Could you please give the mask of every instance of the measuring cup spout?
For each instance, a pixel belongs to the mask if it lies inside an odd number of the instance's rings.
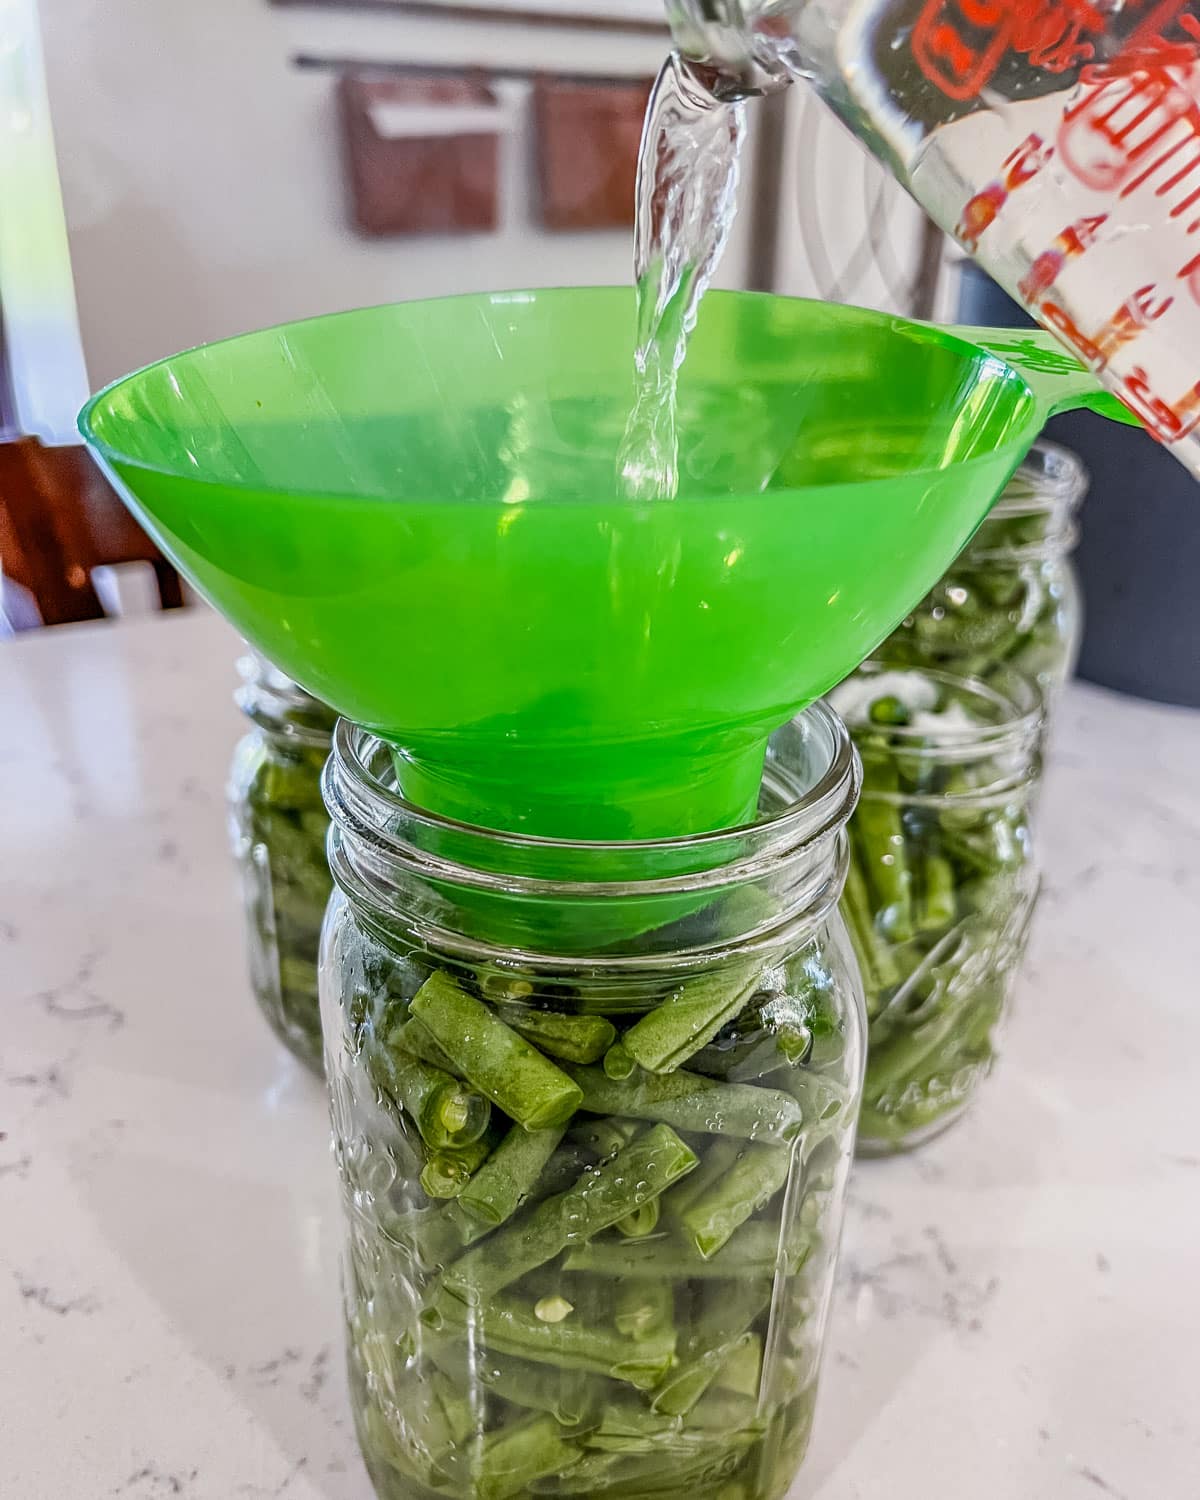
[[[1064,350],[1052,334],[1040,329],[988,329],[959,326],[948,328],[948,332],[993,354],[1019,373],[1045,408],[1045,418],[1070,410],[1085,408],[1109,419],[1135,426],[1141,426],[1138,417],[1114,395],[1103,388],[1094,373]]]

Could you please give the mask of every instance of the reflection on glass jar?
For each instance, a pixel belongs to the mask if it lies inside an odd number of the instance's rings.
[[[785,1493],[807,1447],[863,1066],[865,1021],[852,955],[837,909],[859,770],[843,725],[819,705],[774,737],[756,824],[740,830],[650,843],[579,844],[493,833],[425,815],[397,794],[390,752],[366,732],[341,724],[326,777],[336,895],[326,921],[321,984],[334,1135],[348,1227],[344,1274],[351,1394],[360,1443],[380,1497],[676,1494],[756,1500]]]
[[[1038,887],[1028,816],[1040,773],[1041,695],[1033,681],[1016,673],[994,673],[990,682],[869,663],[829,696],[846,719],[863,762],[863,794],[850,826],[851,860],[842,907],[860,963],[867,999],[870,1044],[858,1149],[865,1154],[884,1154],[918,1145],[955,1120],[993,1064],[1000,1029],[1023,954]]]
[[[252,990],[271,1027],[288,1048],[314,1072],[323,1070],[317,979],[317,964],[321,925],[332,884],[324,849],[329,820],[321,798],[321,772],[329,753],[336,715],[254,652],[238,663],[243,681],[235,700],[254,726],[235,751],[228,788],[232,844],[241,877],[247,932],[247,950]]]
[[[971,541],[939,583],[877,650],[876,658],[901,665],[924,666],[989,680],[998,672],[1014,668],[1037,680],[1046,696],[1048,712],[1076,667],[1083,627],[1082,600],[1070,554],[1077,539],[1076,515],[1089,481],[1082,464],[1069,450],[1047,442],[1037,443]]]

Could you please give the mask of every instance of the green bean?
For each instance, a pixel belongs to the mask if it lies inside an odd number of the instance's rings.
[[[658,1225],[660,1214],[660,1200],[652,1199],[640,1205],[629,1214],[617,1221],[615,1226],[618,1232],[627,1238],[636,1239],[644,1238],[654,1233]]]
[[[561,1141],[564,1131],[562,1125],[535,1132],[514,1125],[460,1193],[458,1202],[468,1215],[492,1227],[502,1224],[522,1206],[541,1177],[544,1168]]]
[[[682,1070],[664,1075],[640,1073],[625,1081],[612,1080],[600,1068],[571,1068],[571,1076],[582,1090],[582,1107],[591,1112],[660,1121],[682,1130],[789,1142],[803,1127],[803,1115],[794,1098],[778,1090],[742,1084],[725,1084],[711,1078]]]
[[[375,1083],[412,1118],[423,1140],[434,1150],[460,1148],[479,1140],[487,1129],[491,1112],[489,1102],[443,1071],[385,1043],[369,1049],[368,1065]]]
[[[474,1175],[487,1161],[492,1151],[492,1143],[488,1138],[483,1138],[461,1148],[430,1151],[419,1177],[420,1185],[430,1197],[446,1199],[458,1197],[470,1183]]]
[[[947,858],[929,851],[920,861],[921,885],[917,916],[917,929],[924,933],[939,933],[952,925],[957,915],[954,870]]]
[[[609,1118],[608,1119],[586,1120],[572,1127],[568,1133],[568,1140],[589,1150],[601,1161],[608,1159],[626,1146],[641,1127],[638,1121]]]
[[[604,1055],[603,1068],[606,1076],[615,1081],[621,1081],[633,1076],[638,1066],[632,1054],[622,1041],[613,1044]]]
[[[752,1333],[739,1343],[721,1366],[713,1384],[721,1390],[739,1394],[756,1401],[759,1395],[763,1371],[764,1348],[761,1336]]]
[[[894,942],[904,942],[913,934],[912,885],[899,807],[895,804],[899,788],[896,766],[886,762],[864,761],[863,795],[852,825],[852,836],[858,847],[868,886],[875,895],[877,930]]]
[[[566,1014],[548,1011],[536,1011],[516,1005],[506,1005],[499,1008],[501,1019],[514,1030],[545,1053],[570,1062],[586,1064],[599,1060],[614,1041],[617,1034],[615,1026],[604,1017]]]
[[[449,974],[436,970],[422,986],[411,1003],[413,1012],[456,1061],[466,1080],[527,1130],[537,1130],[565,1123],[582,1101],[579,1089],[566,1074],[496,1016],[485,1004],[467,993]]]
[[[736,1230],[775,1196],[787,1183],[791,1162],[791,1153],[780,1146],[747,1144],[723,1175],[685,1207],[678,1217],[683,1235],[705,1259],[711,1258],[726,1244]]]
[[[786,1260],[781,1254],[779,1228],[773,1223],[753,1221],[744,1224],[719,1251],[706,1258],[693,1245],[673,1238],[638,1241],[597,1239],[570,1248],[563,1266],[567,1272],[592,1273],[613,1278],[742,1279],[765,1278],[769,1280],[782,1265],[793,1274],[807,1254],[811,1242],[801,1234],[791,1236]]]
[[[584,1173],[574,1187],[561,1194],[544,1200],[520,1219],[498,1231],[447,1270],[442,1283],[448,1292],[475,1307],[485,1304],[492,1295],[573,1245],[611,1226],[694,1168],[698,1158],[670,1128],[660,1125],[645,1132],[609,1162]]]
[[[549,1415],[541,1414],[522,1419],[485,1437],[472,1454],[474,1477],[473,1493],[480,1500],[503,1500],[526,1491],[530,1482],[548,1474],[561,1474],[582,1457],[579,1447],[563,1436],[559,1424]]]
[[[590,1408],[599,1406],[612,1388],[577,1370],[560,1369],[492,1351],[473,1351],[463,1342],[441,1337],[426,1327],[422,1343],[439,1367],[459,1391],[470,1391],[476,1383],[495,1396],[514,1405],[551,1414],[561,1426],[576,1427],[583,1423]]]
[[[622,1046],[640,1067],[655,1073],[672,1073],[715,1036],[721,1027],[743,1010],[755,992],[763,961],[753,955],[728,962],[722,968],[685,979],[667,999],[639,1019],[622,1037]]]
[[[673,1415],[685,1415],[707,1390],[739,1343],[749,1336],[751,1326],[766,1308],[770,1299],[770,1287],[754,1282],[738,1282],[722,1288],[719,1296],[710,1301],[707,1317],[692,1330],[680,1348],[677,1363],[656,1388],[652,1404],[655,1411]]]
[[[556,1324],[539,1320],[528,1302],[502,1295],[492,1298],[484,1310],[471,1309],[444,1290],[421,1317],[438,1331],[459,1331],[487,1349],[565,1368],[601,1375],[647,1390],[654,1388],[670,1368],[674,1353],[675,1337],[673,1329],[635,1342],[612,1330],[567,1319]]]
[[[399,1050],[447,1073],[453,1077],[462,1079],[463,1075],[451,1055],[441,1045],[417,1017],[411,1016],[388,1033],[386,1043],[390,1048]]]
[[[856,859],[851,858],[841,906],[868,991],[868,1009],[870,1009],[870,998],[898,982],[899,975],[892,949],[880,936],[876,930],[865,878]]]

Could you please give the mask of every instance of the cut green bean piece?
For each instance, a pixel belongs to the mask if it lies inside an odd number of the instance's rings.
[[[669,1127],[660,1124],[642,1134],[608,1163],[584,1172],[572,1188],[546,1200],[466,1254],[444,1274],[443,1285],[450,1294],[475,1307],[485,1303],[489,1297],[570,1247],[609,1227],[664,1190],[696,1166],[697,1156]]]
[[[930,853],[920,861],[921,885],[917,925],[922,933],[937,933],[952,925],[956,916],[955,877],[952,865],[942,856]]]
[[[414,1014],[423,1021],[438,1042],[451,1054],[467,1080],[527,1130],[538,1130],[565,1123],[581,1102],[581,1091],[572,1079],[496,1016],[484,1003],[471,996],[447,973],[435,970],[410,1003]]]
[[[420,1020],[413,1015],[387,1035],[387,1045],[393,1049],[397,1048],[460,1079],[462,1074],[451,1056],[432,1035]]]
[[[764,1348],[762,1338],[757,1334],[752,1333],[739,1343],[721,1366],[714,1382],[714,1387],[723,1392],[730,1392],[756,1400],[759,1394],[762,1376]],[[704,1401],[713,1399],[711,1393]],[[728,1411],[724,1418],[728,1422]]]
[[[574,1063],[587,1064],[599,1060],[616,1039],[616,1026],[604,1017],[565,1014],[547,1011],[537,1011],[517,1005],[504,1005],[498,1008],[501,1019],[515,1031],[549,1055]]]
[[[747,1144],[739,1154],[738,1158],[721,1177],[685,1207],[679,1217],[681,1232],[702,1257],[711,1258],[727,1243],[737,1229],[774,1197],[787,1183],[791,1162],[791,1152],[779,1146]]]
[[[486,1348],[567,1369],[574,1369],[605,1376],[647,1390],[654,1388],[671,1367],[675,1346],[674,1329],[635,1342],[612,1329],[566,1320],[557,1324],[539,1321],[529,1304],[515,1297],[496,1296],[483,1311],[474,1311],[444,1291],[422,1317],[439,1331],[467,1336]]]
[[[869,758],[864,760],[864,788],[853,826],[853,836],[859,849],[868,886],[875,895],[880,929],[893,942],[907,941],[913,934],[912,876],[909,867],[898,799],[899,793],[898,771],[893,763]]]
[[[736,1232],[722,1249],[709,1258],[702,1257],[694,1246],[669,1238],[635,1241],[603,1238],[570,1248],[563,1267],[568,1272],[592,1273],[603,1276],[637,1278],[720,1279],[773,1278],[780,1263],[780,1233],[776,1225],[752,1220]],[[807,1236],[797,1232],[790,1238],[786,1269],[793,1273],[808,1255],[811,1243]]]
[[[503,1500],[526,1491],[531,1482],[546,1475],[565,1472],[582,1457],[579,1447],[564,1437],[560,1426],[551,1416],[543,1414],[525,1418],[485,1437],[472,1451],[472,1467],[475,1471],[474,1494],[480,1500]]]
[[[603,1070],[610,1079],[617,1081],[628,1079],[635,1073],[637,1066],[635,1059],[622,1042],[617,1042],[605,1053],[603,1061]]]
[[[487,1129],[491,1108],[488,1100],[440,1069],[386,1044],[377,1044],[368,1050],[368,1066],[377,1085],[409,1114],[426,1144],[435,1150],[461,1148],[479,1140]]]
[[[654,1073],[674,1072],[744,1009],[755,992],[763,962],[757,955],[733,961],[718,969],[683,980],[676,991],[623,1034],[622,1045],[640,1067]]]
[[[730,1084],[682,1070],[664,1075],[641,1073],[628,1081],[611,1080],[602,1068],[571,1068],[570,1072],[582,1092],[582,1107],[591,1112],[660,1121],[682,1130],[766,1140],[789,1141],[799,1134],[804,1122],[800,1107],[790,1095],[775,1089],[743,1084]]]
[[[601,1161],[608,1160],[624,1147],[642,1127],[641,1122],[614,1118],[587,1120],[570,1128],[567,1140],[590,1151]]]
[[[752,1325],[769,1304],[771,1288],[758,1283],[739,1283],[721,1291],[720,1296],[709,1301],[708,1315],[695,1329],[680,1349],[678,1361],[656,1390],[652,1404],[655,1410],[670,1415],[683,1415],[690,1411],[711,1384],[728,1358],[734,1354],[737,1345],[748,1336]]]
[[[684,1211],[698,1198],[722,1180],[738,1160],[744,1148],[744,1143],[736,1138],[719,1138],[710,1144],[697,1169],[665,1195],[663,1201],[663,1214],[669,1225],[678,1229]]]
[[[617,1221],[616,1226],[617,1231],[624,1236],[632,1239],[643,1238],[654,1233],[658,1225],[660,1214],[660,1199],[654,1199],[642,1204],[630,1214]]]
[[[610,1399],[603,1408],[596,1427],[581,1438],[582,1445],[588,1449],[613,1453],[651,1451],[664,1438],[678,1432],[681,1426],[680,1419],[653,1412],[640,1397],[632,1396]]]
[[[544,1168],[561,1141],[564,1131],[561,1125],[538,1131],[527,1131],[518,1125],[512,1127],[459,1195],[461,1208],[470,1216],[489,1226],[498,1226],[510,1218],[524,1203],[541,1176]]]
[[[491,1139],[485,1138],[458,1150],[431,1151],[420,1174],[420,1185],[430,1197],[446,1199],[456,1198],[488,1159],[492,1151]]]
[[[477,1382],[503,1400],[527,1409],[549,1413],[561,1426],[575,1427],[582,1423],[590,1408],[598,1407],[612,1388],[579,1370],[558,1369],[492,1350],[472,1354],[465,1340],[440,1338],[427,1334],[425,1343],[437,1365],[460,1390],[467,1391]]]

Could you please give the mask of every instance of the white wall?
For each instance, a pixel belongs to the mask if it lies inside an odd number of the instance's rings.
[[[501,232],[491,236],[383,241],[361,240],[346,225],[331,74],[298,71],[289,64],[294,51],[382,59],[497,63],[503,60],[586,71],[653,74],[664,50],[654,38],[414,20],[386,14],[273,9],[263,0],[41,0],[47,74],[85,351],[93,387],[181,347],[266,324],[355,305],[448,292],[522,285],[620,282],[631,273],[628,234],[542,235],[529,217],[528,141],[517,136],[506,146]],[[735,240],[721,280],[737,285],[744,262],[744,244]]]

